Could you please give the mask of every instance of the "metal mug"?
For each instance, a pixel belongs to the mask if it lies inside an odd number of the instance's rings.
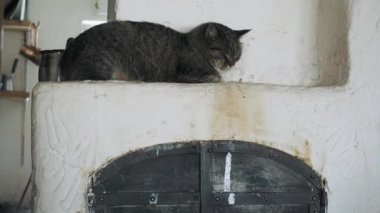
[[[45,50],[40,52],[41,54],[41,60],[38,73],[40,73],[39,74],[38,78],[39,82],[48,81],[53,81],[57,82],[61,81],[60,61],[64,50],[62,49],[56,49],[54,50]]]
[[[0,86],[1,84],[1,90],[12,91],[13,89],[13,75],[8,75],[10,76],[3,74],[2,77],[1,82]]]
[[[2,90],[6,90],[6,85],[7,77],[4,73],[2,76],[1,74],[1,84],[0,85],[1,85],[0,89]]]

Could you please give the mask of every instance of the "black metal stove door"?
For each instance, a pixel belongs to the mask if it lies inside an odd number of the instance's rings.
[[[216,141],[212,143],[203,143],[201,147],[202,189],[202,212],[229,213],[249,213],[253,212],[258,213],[314,213],[323,212],[325,208],[321,207],[324,193],[321,177],[315,173],[312,169],[303,162],[283,152],[264,146],[252,143],[233,141]]]
[[[264,146],[253,143],[237,141],[213,141],[209,142],[180,143],[157,145],[127,154],[113,161],[93,175],[93,183],[89,189],[88,200],[90,209],[98,213],[199,213],[252,213],[323,213],[327,202],[323,183],[320,176],[302,161],[283,152]]]
[[[94,174],[94,181],[92,189],[94,197],[89,199],[92,201],[92,207],[96,213],[164,213],[174,212],[195,213],[200,212],[199,208],[200,198],[199,167],[199,143],[177,143],[175,144],[164,144],[146,148],[141,150],[127,154],[113,161],[108,165]]]

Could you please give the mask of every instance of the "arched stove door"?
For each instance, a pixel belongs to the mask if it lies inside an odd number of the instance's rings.
[[[237,141],[209,141],[201,142],[163,144],[145,148],[119,157],[94,173],[88,196],[90,211],[98,213],[195,213],[199,212],[212,213],[303,213],[314,213],[325,212],[327,200],[323,182],[320,176],[302,161],[283,152],[259,144]]]

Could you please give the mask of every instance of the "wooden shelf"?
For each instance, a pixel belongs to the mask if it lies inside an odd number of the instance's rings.
[[[25,31],[29,31],[37,27],[36,26],[36,25],[30,21],[26,21],[10,20],[4,20],[3,23],[3,29],[6,30],[10,30]]]
[[[0,98],[12,98],[25,99],[29,97],[30,95],[30,93],[29,92],[21,91],[0,91]]]
[[[34,23],[30,21],[24,20],[25,21],[13,20],[3,20],[3,30],[14,31],[19,31],[28,33],[29,41],[29,46],[36,47],[37,45],[37,40],[38,34],[37,30],[38,28],[38,23],[37,25]]]

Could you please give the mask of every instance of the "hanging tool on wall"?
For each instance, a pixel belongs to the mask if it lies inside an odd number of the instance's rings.
[[[14,74],[16,70],[18,63],[18,58],[16,58],[13,63],[10,75],[3,74],[2,77],[2,85],[1,89],[4,90],[12,91],[13,89],[13,82]]]

